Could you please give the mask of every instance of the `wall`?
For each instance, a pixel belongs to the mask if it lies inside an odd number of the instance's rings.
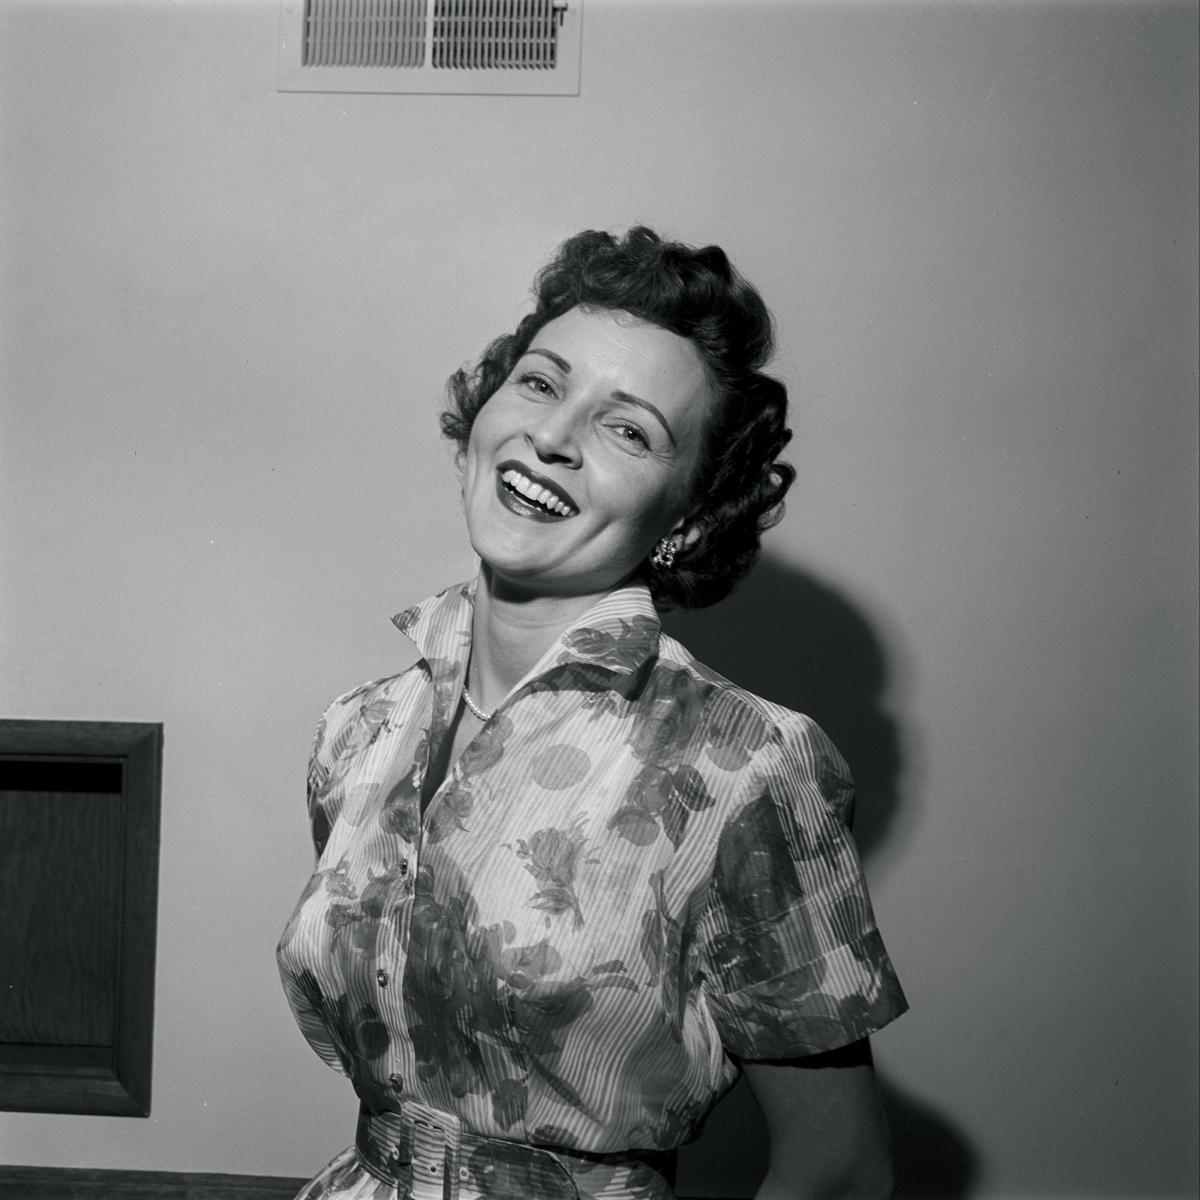
[[[646,221],[691,241],[720,241],[766,295],[780,320],[779,370],[793,390],[799,482],[758,577],[723,610],[678,622],[698,650],[742,681],[813,712],[845,746],[863,785],[859,823],[880,920],[914,1007],[875,1041],[913,1195],[1182,1197],[1196,1181],[1196,10],[1188,3],[587,3],[582,95],[571,99],[287,95],[275,92],[275,0],[12,0],[0,6],[2,448],[0,705],[5,716],[164,721],[166,737],[154,1105],[150,1120],[0,1114],[0,1160],[17,1163],[308,1175],[351,1138],[355,1110],[344,1084],[309,1054],[292,1025],[276,981],[272,946],[310,867],[301,781],[315,717],[334,692],[393,668],[401,653],[387,615],[471,569],[451,463],[432,419],[446,373],[515,321],[533,269],[569,231]],[[751,1191],[756,1130],[744,1096],[736,1096],[682,1164],[683,1191]]]

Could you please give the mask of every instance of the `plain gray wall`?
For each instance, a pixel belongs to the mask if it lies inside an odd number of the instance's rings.
[[[11,717],[164,721],[166,734],[153,1117],[147,1120],[0,1114],[0,1159],[11,1163],[309,1175],[353,1136],[351,1091],[302,1044],[277,985],[272,947],[311,866],[301,788],[315,718],[330,696],[401,661],[389,613],[472,570],[451,459],[433,419],[446,374],[517,320],[533,270],[570,231],[645,221],[690,241],[719,241],[771,302],[780,326],[778,370],[792,388],[798,482],[760,573],[728,606],[675,624],[712,664],[827,723],[864,783],[859,826],[880,921],[914,1008],[875,1040],[913,1194],[1183,1197],[1196,1185],[1196,10],[1191,3],[703,3],[586,1],[581,96],[562,99],[277,94],[275,0],[10,0],[0,5],[2,711]],[[758,1132],[741,1093],[717,1113],[680,1172],[684,1192],[751,1191]]]

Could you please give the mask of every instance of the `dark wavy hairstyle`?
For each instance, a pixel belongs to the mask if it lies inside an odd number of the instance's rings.
[[[441,414],[441,429],[465,453],[473,422],[481,407],[500,388],[541,327],[576,307],[620,311],[691,340],[705,363],[713,399],[688,519],[700,532],[691,547],[680,547],[671,569],[656,568],[647,560],[643,574],[659,609],[704,607],[724,598],[751,568],[760,550],[760,535],[782,517],[783,498],[795,476],[793,467],[776,459],[792,435],[785,425],[787,397],[784,385],[761,371],[773,348],[772,318],[758,292],[737,273],[719,246],[698,248],[662,239],[647,227],[635,227],[619,238],[605,232],[584,231],[566,240],[535,280],[536,309],[521,320],[515,332],[495,339],[472,370],[459,369],[448,381],[448,409]]]

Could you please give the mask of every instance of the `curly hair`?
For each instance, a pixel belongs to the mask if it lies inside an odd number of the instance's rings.
[[[441,415],[441,430],[465,453],[476,414],[505,381],[542,326],[576,307],[621,311],[690,340],[704,361],[714,402],[709,415],[688,518],[700,535],[689,547],[679,547],[672,568],[662,569],[647,561],[642,572],[657,608],[699,608],[723,599],[749,571],[759,554],[761,534],[781,519],[784,496],[796,475],[793,467],[776,459],[792,436],[786,425],[787,392],[782,383],[760,371],[774,349],[772,318],[757,290],[739,275],[719,246],[697,248],[664,239],[640,225],[619,238],[606,232],[584,231],[567,239],[535,279],[535,310],[520,321],[515,332],[494,339],[472,370],[459,369],[447,383],[449,406]]]

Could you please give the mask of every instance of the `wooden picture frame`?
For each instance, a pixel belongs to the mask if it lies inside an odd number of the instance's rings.
[[[150,1114],[163,726],[153,723],[13,720],[0,720],[0,1110],[138,1116]]]

